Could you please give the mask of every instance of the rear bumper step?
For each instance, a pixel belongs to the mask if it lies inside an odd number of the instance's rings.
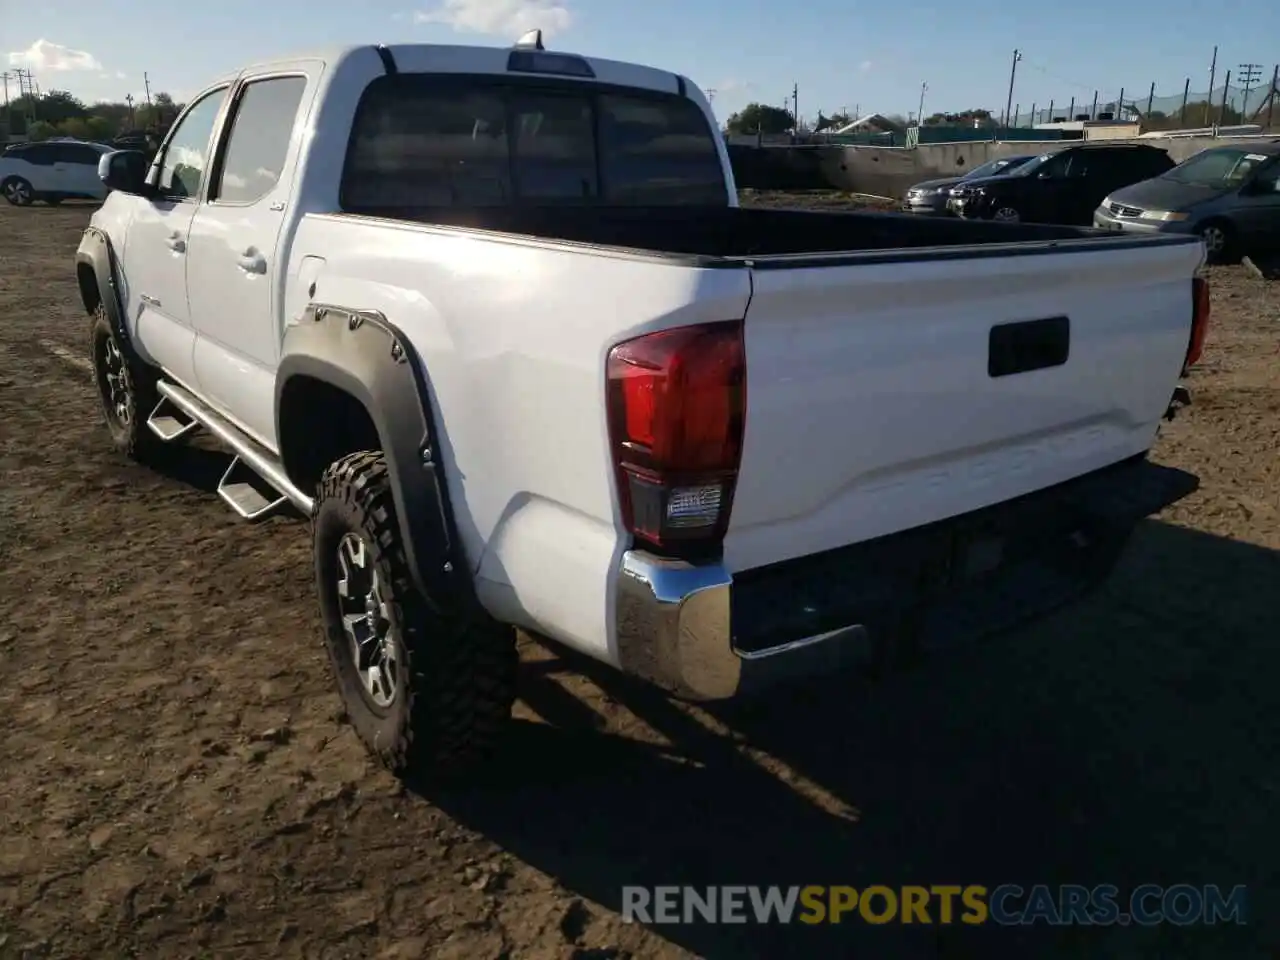
[[[742,572],[735,578],[719,564],[695,565],[634,550],[624,554],[616,585],[617,642],[621,666],[680,696],[700,700],[722,700],[768,686],[786,677],[827,672],[873,660],[886,645],[907,635],[926,647],[1003,629],[1052,609],[1101,579],[1109,571],[1134,524],[1194,492],[1200,483],[1192,474],[1136,458],[1084,477],[970,514],[809,557]]]

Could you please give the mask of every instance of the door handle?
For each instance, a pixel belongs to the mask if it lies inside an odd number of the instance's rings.
[[[252,248],[250,248],[240,255],[237,262],[239,267],[247,273],[254,274],[262,274],[266,272],[266,260],[262,255]]]
[[[180,234],[175,231],[166,240],[168,247],[173,251],[179,253],[185,252],[186,246],[185,242]]]

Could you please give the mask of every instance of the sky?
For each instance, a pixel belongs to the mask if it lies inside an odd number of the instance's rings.
[[[684,74],[713,95],[713,108],[722,120],[752,100],[781,106],[797,85],[802,118],[825,112],[915,114],[924,88],[924,114],[983,106],[998,113],[1005,108],[1014,49],[1022,50],[1012,98],[1025,111],[1054,99],[1060,112],[1072,96],[1087,106],[1097,88],[1102,103],[1119,95],[1144,99],[1154,80],[1157,96],[1180,95],[1187,76],[1193,91],[1207,89],[1214,42],[1220,44],[1217,77],[1249,61],[1261,62],[1265,85],[1280,54],[1280,4],[1234,0],[1153,0],[1149,3],[1080,0],[1059,4],[1018,0],[941,4],[816,0],[782,3],[757,0],[364,0],[358,3],[291,0],[233,0],[158,6],[144,0],[115,0],[101,5],[78,0],[0,0],[0,67],[31,69],[42,90],[65,89],[87,101],[145,97],[144,70],[152,87],[183,100],[217,76],[252,63],[331,44],[420,42],[510,45],[525,28],[541,27],[549,48],[649,64]]]

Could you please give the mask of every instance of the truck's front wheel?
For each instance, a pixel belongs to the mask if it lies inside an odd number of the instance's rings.
[[[412,580],[401,541],[385,460],[381,453],[370,451],[349,455],[329,466],[319,483],[313,520],[314,558],[326,646],[348,716],[359,737],[379,760],[397,775],[412,771],[432,779],[452,778],[470,769],[491,751],[508,724],[515,695],[516,653],[514,631],[481,616],[462,623],[436,611]]]
[[[111,323],[104,306],[99,303],[90,320],[90,358],[106,424],[110,434],[112,445],[117,451],[137,461],[146,462],[162,444],[146,423],[146,418],[158,402],[155,373],[132,355]]]

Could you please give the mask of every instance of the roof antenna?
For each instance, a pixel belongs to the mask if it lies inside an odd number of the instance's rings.
[[[540,51],[545,50],[542,37],[542,31],[539,29],[534,29],[526,32],[518,39],[514,46],[518,49],[532,49]]]

